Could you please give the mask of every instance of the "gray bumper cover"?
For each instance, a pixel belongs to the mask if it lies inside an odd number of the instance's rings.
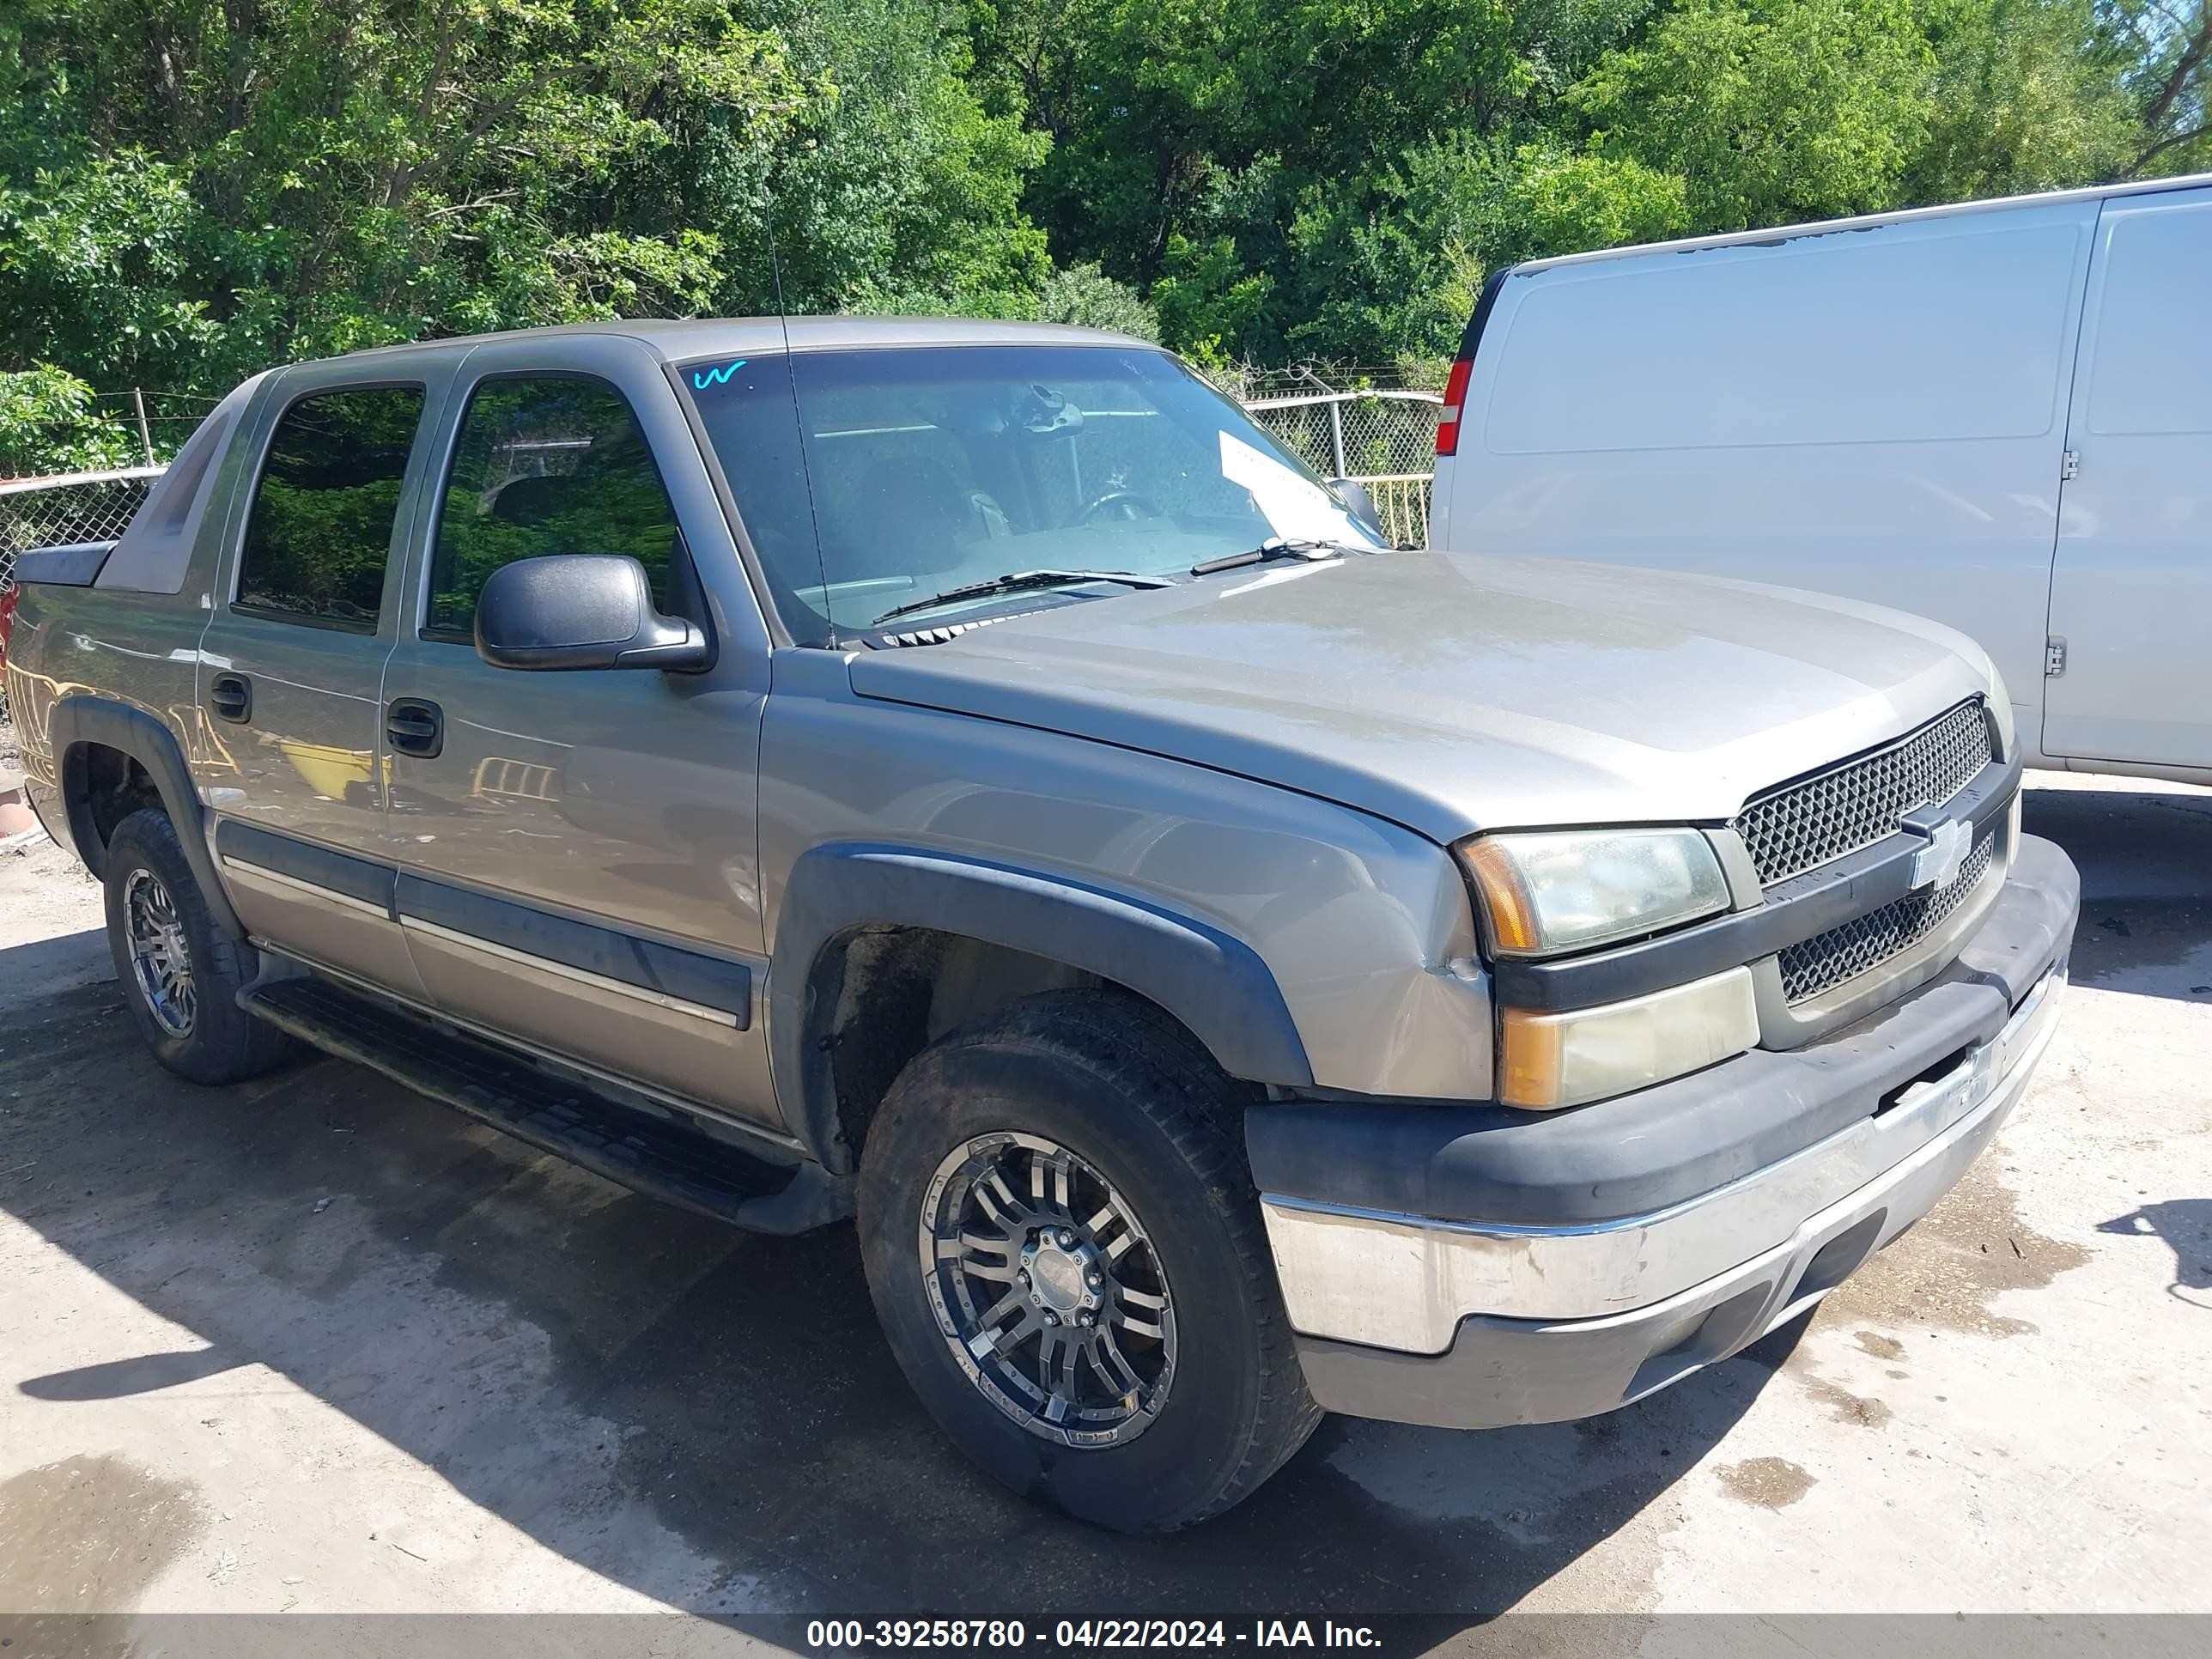
[[[2079,892],[2069,863],[2049,843],[2027,841],[2000,899],[1948,975],[1837,1037],[1790,1055],[1749,1055],[1686,1080],[1730,1095],[1741,1087],[1731,1071],[1787,1060],[1855,1094],[1875,1056],[1891,1082],[1881,1112],[1869,1105],[1846,1124],[1757,1170],[1723,1170],[1721,1185],[1636,1214],[1511,1223],[1387,1212],[1266,1191],[1264,1209],[1309,1383],[1323,1407],[1353,1414],[1446,1426],[1474,1427],[1581,1418],[1620,1407],[1736,1351],[1816,1300],[1935,1205],[1993,1136],[2022,1094],[2054,1025]],[[1633,1138],[1652,1163],[1671,1167],[1678,1158],[1662,1131]],[[1821,1115],[1800,1080],[1786,1100]]]
[[[2079,905],[2079,878],[2064,854],[2047,840],[2021,836],[1998,899],[1949,968],[1926,985],[1821,1040],[1790,1051],[1756,1050],[1722,1065],[1632,1094],[1563,1112],[1530,1115],[1489,1105],[1357,1098],[1271,1103],[1247,1112],[1247,1145],[1261,1191],[1313,1204],[1449,1219],[1544,1226],[1608,1220],[1655,1212],[1772,1164],[1874,1114],[1883,1099],[1943,1057],[1987,1040],[2070,940]]]

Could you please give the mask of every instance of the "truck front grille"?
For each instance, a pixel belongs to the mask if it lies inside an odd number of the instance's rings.
[[[1948,917],[1987,872],[1994,854],[1995,836],[1985,834],[1971,851],[1955,879],[1946,887],[1907,896],[1784,951],[1778,955],[1785,999],[1791,1005],[1805,1002],[1884,963],[1917,944]]]
[[[1898,832],[1901,816],[1923,805],[1948,802],[1995,758],[1993,738],[1982,700],[1976,697],[1953,708],[1890,745],[1768,792],[1751,801],[1734,820],[1764,886],[1770,886],[1857,851]]]

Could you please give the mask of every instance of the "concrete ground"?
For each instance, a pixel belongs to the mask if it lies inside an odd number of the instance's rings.
[[[0,1611],[52,1613],[691,1610],[747,1621],[771,1613],[895,1614],[1000,1609],[1422,1615],[1423,1640],[1453,1641],[1502,1611],[2212,1611],[2203,1543],[2212,1462],[2212,792],[2039,776],[2027,820],[2080,861],[2087,894],[2063,1027],[2029,1098],[2001,1140],[1937,1212],[1795,1330],[1636,1407],[1587,1424],[1466,1436],[1334,1419],[1274,1482],[1225,1520],[1174,1540],[1133,1542],[1053,1519],[970,1473],[908,1395],[873,1326],[849,1228],[793,1240],[745,1237],[629,1194],[335,1060],[231,1091],[182,1085],[146,1057],[109,975],[95,888],[48,846],[0,857]]]

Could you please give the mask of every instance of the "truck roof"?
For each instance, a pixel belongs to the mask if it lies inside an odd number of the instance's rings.
[[[1516,276],[1568,265],[1663,253],[1684,252],[1738,246],[1772,246],[1804,237],[1865,229],[1939,217],[2001,211],[2016,208],[2187,190],[2212,185],[2212,173],[1991,198],[1614,247],[1528,260],[1509,268]]]
[[[399,343],[345,354],[345,362],[459,353],[488,341],[531,337],[617,337],[639,340],[672,361],[780,350],[787,340],[793,349],[867,349],[892,347],[1012,344],[1153,346],[1152,343],[1116,332],[1058,325],[957,319],[837,315],[680,319],[612,319]]]

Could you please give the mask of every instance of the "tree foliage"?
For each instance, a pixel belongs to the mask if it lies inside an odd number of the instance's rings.
[[[1514,258],[1637,241],[2212,164],[2203,129],[2209,0],[975,0],[979,60],[1001,106],[1020,106],[1055,140],[1028,198],[1060,258],[1086,258],[1149,289],[1170,343],[1195,352],[1274,361],[1291,354],[1375,364],[1450,349],[1481,274]]]
[[[623,314],[890,309],[1102,322],[1222,362],[1305,357],[1375,365],[1449,352],[1486,273],[1516,258],[1692,233],[2211,166],[2212,0],[17,0],[0,15],[0,370],[210,396],[268,362],[411,337]],[[99,422],[42,380],[0,383],[0,411],[47,408],[82,452]]]
[[[93,387],[52,364],[40,364],[24,371],[0,372],[0,478],[102,470],[126,465],[133,459],[122,429],[102,418],[96,409]]]

